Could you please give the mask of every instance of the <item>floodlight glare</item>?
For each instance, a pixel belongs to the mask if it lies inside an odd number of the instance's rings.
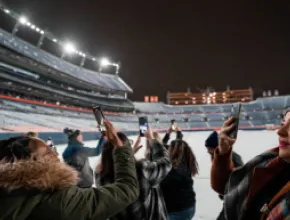
[[[26,17],[23,16],[19,18],[19,22],[22,24],[26,24],[28,21]]]
[[[28,22],[25,24],[29,27],[32,25],[30,24],[32,23]]]
[[[37,26],[36,31],[39,32],[40,32],[40,30]]]
[[[106,58],[102,58],[100,63],[102,67],[103,66],[107,66],[111,64],[110,63],[108,59]]]
[[[57,39],[53,39],[53,42],[57,42]]]
[[[31,26],[31,30],[32,28],[33,30],[37,27],[36,26],[32,24]]]
[[[94,58],[91,60],[96,61],[96,59]]]
[[[66,43],[64,46],[64,50],[68,53],[72,53],[76,51],[75,46],[71,43]]]
[[[44,31],[42,29],[40,33],[43,35],[44,33]]]
[[[7,14],[10,14],[10,10],[6,9],[3,11]]]

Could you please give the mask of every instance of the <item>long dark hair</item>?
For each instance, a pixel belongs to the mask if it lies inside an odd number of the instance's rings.
[[[198,172],[199,167],[195,156],[193,152],[189,146],[188,143],[182,140],[176,140],[172,141],[168,149],[168,151],[172,161],[172,164],[173,168],[177,168],[183,161],[185,161],[188,168],[191,172],[192,176],[194,176],[199,173]]]
[[[29,145],[29,141],[32,139],[29,137],[20,136],[16,137],[13,137],[9,139],[1,140],[0,143],[0,161],[9,162],[13,163],[15,160],[19,160],[28,159],[31,157],[31,150],[28,145]]]
[[[113,151],[115,146],[112,143],[108,141],[107,141],[103,144],[102,148],[101,163],[102,169],[100,173],[100,181],[101,185],[105,185],[105,184],[113,181],[114,179],[114,168],[113,155]],[[130,145],[130,141],[129,140],[125,134],[121,132],[118,132],[117,134],[119,138],[122,142],[124,146],[128,146]]]

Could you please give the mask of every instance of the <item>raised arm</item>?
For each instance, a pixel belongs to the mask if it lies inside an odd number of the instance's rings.
[[[232,162],[232,149],[230,149],[227,153],[223,154],[219,153],[218,149],[215,150],[215,151],[211,169],[211,185],[213,189],[214,190],[218,193],[220,194],[224,194],[225,187],[233,170],[234,170],[234,166]]]
[[[231,138],[227,135],[229,131],[234,128],[233,119],[234,118],[229,118],[224,124],[218,136],[219,136],[219,145],[216,149],[214,155],[211,171],[211,185],[214,190],[220,194],[224,194],[225,187],[228,181],[230,176],[234,169],[234,166],[232,160],[232,147],[236,140]]]
[[[172,167],[171,161],[168,152],[164,146],[162,144],[155,140],[150,140],[149,142],[151,150],[151,160],[145,160],[141,162],[142,169],[144,177],[149,181],[151,185],[158,185],[167,175],[170,171]]]
[[[98,156],[101,154],[102,150],[102,146],[105,141],[105,138],[102,136],[100,139],[96,148],[84,147],[86,146],[82,147],[82,152],[84,152],[87,156],[91,157]]]
[[[168,142],[170,138],[170,134],[169,131],[167,132],[166,133],[162,141],[164,145],[165,143],[165,146]]]

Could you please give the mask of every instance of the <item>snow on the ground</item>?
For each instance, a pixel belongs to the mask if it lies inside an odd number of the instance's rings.
[[[211,132],[205,131],[207,132],[190,132],[184,133],[184,140],[188,142],[195,154],[197,158],[199,165],[200,170],[198,176],[194,177],[194,189],[196,193],[196,197],[197,203],[196,211],[195,220],[212,220],[216,218],[221,210],[222,205],[222,201],[219,199],[217,194],[211,189],[210,184],[210,173],[211,163],[210,158],[204,146],[204,141]],[[278,140],[276,132],[272,131],[239,131],[238,140],[233,149],[242,156],[245,163],[254,156],[259,154],[266,150],[277,146]],[[100,158],[95,156],[94,158],[90,158],[90,165],[94,168],[98,162]],[[84,143],[89,147],[96,147],[98,141],[91,141]],[[66,145],[57,146],[58,151],[61,155]],[[144,154],[144,149],[142,149],[137,153],[137,158],[141,158]],[[130,137],[131,139],[136,140],[136,137]]]

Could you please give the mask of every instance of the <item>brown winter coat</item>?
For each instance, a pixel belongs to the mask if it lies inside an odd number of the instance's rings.
[[[282,169],[286,162],[282,160],[279,156],[275,156],[275,157],[264,165],[255,166],[251,172],[251,178],[249,188],[247,191],[246,199],[246,203],[249,204],[251,200],[267,183],[269,181],[274,178],[276,173],[277,173]],[[227,153],[222,155],[218,153],[218,149],[216,149],[212,166],[211,173],[211,184],[213,189],[220,194],[224,194],[226,186],[232,173],[239,170],[234,168],[232,160],[232,149]],[[274,220],[275,219],[286,219],[289,215],[289,209],[282,204],[283,200],[288,200],[287,195],[290,191],[290,180],[272,199],[268,205],[268,211],[264,213],[262,219],[270,218]],[[278,155],[279,151],[279,148],[274,148],[268,152]],[[247,215],[243,216],[250,218],[250,213],[241,213]],[[239,187],[242,187],[242,181],[241,180],[239,184],[238,182]],[[229,205],[233,205],[233,209],[235,209],[234,204]],[[284,215],[286,212],[286,216]]]

